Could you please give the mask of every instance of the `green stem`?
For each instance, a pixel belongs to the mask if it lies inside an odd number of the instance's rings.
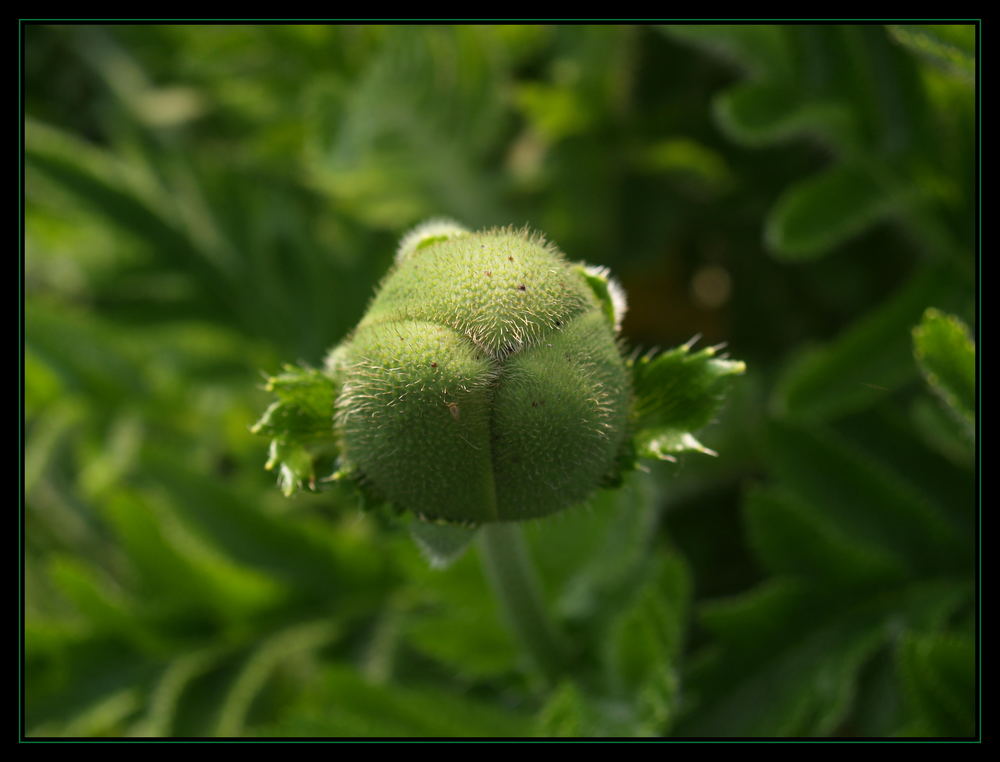
[[[555,679],[565,667],[567,653],[566,640],[548,615],[538,576],[532,562],[520,526],[515,523],[494,523],[483,526],[480,533],[482,557],[486,573],[508,623],[535,667],[550,679]]]

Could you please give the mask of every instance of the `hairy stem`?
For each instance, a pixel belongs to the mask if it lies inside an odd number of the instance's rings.
[[[529,554],[520,525],[513,523],[492,523],[481,527],[480,539],[484,567],[507,622],[535,667],[549,679],[554,679],[561,673],[566,663],[567,650],[565,638],[548,615],[538,576]]]

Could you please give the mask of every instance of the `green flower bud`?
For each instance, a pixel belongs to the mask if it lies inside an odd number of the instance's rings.
[[[508,229],[471,233],[450,222],[432,222],[404,238],[395,262],[354,333],[331,353],[326,368],[340,384],[335,406],[335,424],[343,459],[372,489],[394,504],[426,518],[473,523],[520,520],[549,514],[582,501],[613,472],[626,441],[631,400],[630,373],[615,336],[624,306],[620,290],[600,271],[569,263],[556,248],[528,232]]]
[[[427,222],[403,238],[394,263],[355,331],[329,353],[323,370],[286,364],[264,387],[276,397],[251,430],[271,440],[266,468],[276,471],[282,492],[319,491],[336,481],[368,506],[389,502],[424,519],[410,525],[415,538],[434,563],[447,563],[473,535],[464,529],[477,524],[541,517],[585,500],[597,487],[616,486],[641,457],[672,461],[687,453],[716,454],[694,436],[715,418],[733,379],[745,372],[745,364],[718,353],[722,345],[693,351],[694,340],[666,352],[624,355],[617,335],[625,308],[623,292],[604,269],[570,263],[541,237],[509,228],[472,233],[448,220]]]

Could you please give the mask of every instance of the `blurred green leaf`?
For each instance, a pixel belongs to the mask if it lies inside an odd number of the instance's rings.
[[[328,643],[337,633],[336,625],[326,619],[296,625],[273,635],[258,645],[247,658],[234,679],[219,709],[214,735],[222,737],[236,737],[242,735],[253,700],[263,687],[271,674],[280,663],[309,654]]]
[[[183,255],[190,247],[173,223],[162,199],[158,198],[152,180],[134,167],[118,160],[114,155],[55,127],[30,120],[25,127],[25,156],[28,173],[40,172],[55,182],[78,202],[87,205],[111,223],[141,239],[159,241],[175,249],[177,255]]]
[[[227,557],[198,540],[189,529],[185,528],[167,506],[151,501],[144,502],[128,495],[119,494],[109,501],[105,512],[122,545],[160,605],[171,603],[179,607],[196,609],[211,619],[237,618],[275,604],[283,591],[273,580],[250,569],[233,564]]]
[[[740,65],[751,78],[718,94],[713,105],[718,126],[733,139],[750,146],[762,146],[805,135],[821,141],[835,156],[833,166],[787,189],[768,216],[764,239],[774,255],[784,259],[817,259],[893,214],[950,254],[964,255],[960,241],[968,241],[968,231],[948,231],[942,225],[941,212],[923,198],[930,174],[947,182],[949,170],[913,158],[914,152],[934,150],[934,122],[927,114],[928,94],[914,61],[890,40],[890,36],[912,48],[918,39],[926,47],[933,47],[934,32],[909,27],[835,26],[668,26],[669,33]],[[947,48],[938,41],[938,51]]]
[[[908,626],[919,627],[928,622],[939,622],[960,603],[963,592],[951,583],[915,584],[884,592],[850,595],[823,593],[801,581],[780,577],[742,596],[704,607],[703,621],[716,638],[716,647],[702,656],[690,679],[689,688],[696,711],[690,714],[679,726],[680,734],[699,736],[832,736],[850,711],[862,667],[886,639],[891,627]]]
[[[914,719],[900,732],[906,735],[941,737],[972,737],[975,733],[975,647],[971,637],[937,634],[910,634],[899,644],[898,667],[904,688],[905,698]]]
[[[575,685],[570,682],[565,682],[550,694],[549,699],[538,715],[536,722],[536,735],[543,737],[587,737],[593,730],[593,723],[590,710],[586,705],[585,699]]]
[[[478,26],[452,28],[425,27],[419,35],[406,28],[390,29],[356,85],[343,99],[335,88],[313,89],[315,118],[307,142],[315,182],[361,219],[371,224],[398,229],[433,215],[445,214],[478,225],[488,218],[488,209],[496,203],[494,182],[480,170],[480,160],[505,122],[500,96],[505,78],[503,51],[497,48],[498,39]]]
[[[412,540],[405,538],[407,577],[412,580],[415,600],[412,604],[413,612],[407,617],[404,629],[404,639],[418,652],[445,665],[448,672],[465,679],[497,678],[515,672],[519,662],[517,647],[503,623],[495,602],[489,593],[477,553],[465,553],[445,568],[433,568],[422,555],[414,550]],[[397,546],[396,553],[403,553],[404,549]]]
[[[42,362],[56,373],[65,387],[94,399],[106,401],[140,398],[148,394],[147,382],[131,348],[110,326],[64,309],[50,307],[34,300],[25,310],[26,345]]]
[[[140,703],[139,691],[134,688],[127,688],[115,693],[104,697],[73,716],[65,718],[57,724],[48,725],[42,724],[31,729],[29,736],[42,737],[99,737],[120,735],[127,719],[135,712]]]
[[[893,25],[888,28],[894,40],[944,70],[957,75],[968,82],[974,81],[976,57],[976,29],[974,25],[949,24],[947,25]]]
[[[928,303],[960,304],[964,281],[950,267],[925,267],[916,272],[907,283],[876,309],[864,316],[825,347],[801,352],[792,362],[778,383],[774,403],[780,413],[808,420],[828,420],[864,408],[914,377],[916,372],[908,358],[911,353],[909,332]]]
[[[176,716],[183,695],[193,681],[214,665],[220,657],[220,649],[214,647],[204,650],[185,654],[168,663],[150,695],[147,711],[131,728],[130,735],[137,737],[163,737],[172,735]]]
[[[141,609],[136,601],[120,590],[116,590],[114,584],[87,563],[69,556],[61,556],[52,559],[48,570],[53,582],[91,626],[102,634],[109,634],[120,637],[138,650],[153,654],[168,653],[172,648],[169,637],[164,633],[158,632],[149,617],[149,608],[145,618],[135,615]]]
[[[259,729],[260,735],[282,737],[365,737],[386,738],[399,737],[480,738],[529,736],[529,723],[517,713],[481,703],[473,698],[430,688],[402,685],[382,686],[369,683],[351,669],[329,668],[316,676],[307,693],[302,696],[286,720]]]
[[[520,85],[515,92],[515,102],[538,132],[549,140],[556,140],[588,130],[593,119],[592,110],[582,100],[580,94],[571,89],[544,83],[529,82]]]
[[[767,489],[759,488],[747,495],[745,507],[750,545],[771,573],[791,575],[813,580],[820,584],[839,585],[877,584],[900,579],[905,572],[901,561],[885,548],[850,532],[819,506],[773,488]]]
[[[806,501],[815,501],[830,519],[837,522],[848,536],[871,543],[907,567],[939,573],[962,567],[972,551],[959,525],[925,495],[883,465],[865,457],[830,431],[775,423],[768,431],[769,462],[784,486]]]
[[[930,399],[925,398],[914,401],[911,413],[916,433],[929,445],[950,461],[963,466],[969,471],[974,467],[974,453],[969,446],[968,430],[941,406]]]
[[[635,595],[631,604],[613,623],[608,641],[609,657],[618,691],[633,703],[635,735],[665,736],[675,720],[681,691],[679,662],[684,639],[684,626],[687,620],[691,591],[691,582],[686,568],[679,558],[671,558],[660,563],[658,568],[649,575],[648,581]]]
[[[294,520],[265,512],[250,499],[246,499],[228,485],[220,484],[173,461],[153,455],[146,465],[146,477],[167,481],[171,485],[172,507],[189,525],[236,561],[261,570],[292,586],[298,595],[321,597],[324,601],[363,599],[374,592],[377,597],[387,581],[385,561],[365,551],[362,538],[336,534],[328,522],[300,517]]]
[[[888,216],[903,203],[879,182],[870,169],[854,166],[838,165],[823,173],[816,175],[786,191],[771,212],[767,222],[765,235],[769,248],[780,258],[795,261],[815,258],[868,228],[872,223]]]
[[[660,173],[681,178],[691,178],[707,190],[717,193],[730,189],[735,180],[734,176],[724,157],[720,153],[693,139],[684,137],[676,137],[659,140],[646,147],[636,155],[635,162],[643,170],[650,173]]]
[[[959,419],[963,421],[970,433],[974,432],[974,423],[976,391],[975,347],[967,327],[957,317],[945,314],[935,309],[928,309],[924,314],[920,324],[913,329],[914,352],[922,373],[932,389]]]
[[[686,40],[747,69],[752,75],[779,78],[793,75],[789,65],[790,52],[785,29],[776,25],[692,25],[663,26],[669,34]]]
[[[730,602],[719,602],[704,610],[705,624],[731,648],[706,657],[692,677],[693,700],[700,702],[698,714],[679,728],[682,734],[700,736],[818,736],[831,734],[847,711],[858,671],[879,641],[879,630],[860,607],[846,616],[823,615],[824,601],[803,585],[779,579],[769,586]],[[735,648],[736,639],[749,642]]]
[[[835,101],[817,100],[796,104],[796,95],[786,83],[775,84],[754,82],[740,84],[720,94],[713,103],[713,110],[720,129],[733,140],[748,146],[759,147],[780,143],[807,134],[829,144],[853,144],[857,138],[851,111]],[[825,218],[840,223],[830,213]]]
[[[655,527],[659,519],[658,490],[648,476],[640,471],[631,473],[620,487],[599,492],[590,504],[560,515],[556,520],[527,526],[526,531],[542,576],[558,614],[574,626],[590,629],[589,635],[603,642],[603,626],[616,616],[635,590],[642,587],[657,567],[653,560]]]

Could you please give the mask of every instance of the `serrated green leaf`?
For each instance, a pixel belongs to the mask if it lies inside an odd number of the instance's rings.
[[[273,439],[269,447],[268,459],[264,466],[266,470],[273,470],[277,467],[279,488],[286,497],[290,497],[299,491],[306,489],[316,491],[316,476],[313,457],[305,447],[293,444],[287,444],[277,439]]]
[[[919,366],[928,384],[957,417],[965,423],[968,432],[973,433],[976,393],[975,346],[966,325],[955,316],[945,314],[935,309],[928,309],[924,314],[920,324],[913,329],[914,352]]]
[[[888,300],[853,325],[826,346],[803,353],[790,364],[776,386],[773,404],[779,413],[799,418],[821,421],[831,419],[864,408],[914,377],[910,331],[928,303],[957,304],[963,302],[965,286],[962,278],[946,265],[922,268]]]
[[[336,387],[332,379],[317,369],[286,364],[283,368],[283,372],[268,379],[265,388],[276,395],[283,402],[294,405],[314,417],[323,418],[331,413]]]
[[[897,211],[906,202],[898,189],[890,187],[879,181],[870,168],[853,165],[839,164],[786,190],[770,213],[765,227],[765,239],[774,256],[789,261],[799,261],[817,258]]]
[[[655,356],[647,355],[637,358],[632,364],[634,400],[633,413],[636,424],[636,448],[640,456],[672,460],[672,454],[687,451],[697,451],[713,454],[697,441],[692,433],[708,424],[721,407],[726,391],[734,376],[745,373],[745,363],[718,357],[716,348],[711,347],[692,353],[690,343]]]
[[[279,398],[269,406],[251,429],[252,433],[270,438],[269,456],[265,466],[268,471],[277,468],[279,485],[286,497],[304,489],[316,490],[316,460],[321,456],[331,460],[335,457],[337,449],[333,431],[333,415],[337,386],[331,377],[317,369],[285,365],[282,374],[268,378],[265,388]]]
[[[971,637],[963,637],[956,634],[910,634],[900,643],[897,660],[906,703],[913,717],[904,733],[942,737],[972,737],[975,732],[975,647]]]
[[[334,402],[337,391],[334,381],[319,370],[286,365],[282,374],[268,378],[265,388],[277,396],[278,400],[270,405],[251,431],[286,444],[305,446],[320,441],[332,440]]]

